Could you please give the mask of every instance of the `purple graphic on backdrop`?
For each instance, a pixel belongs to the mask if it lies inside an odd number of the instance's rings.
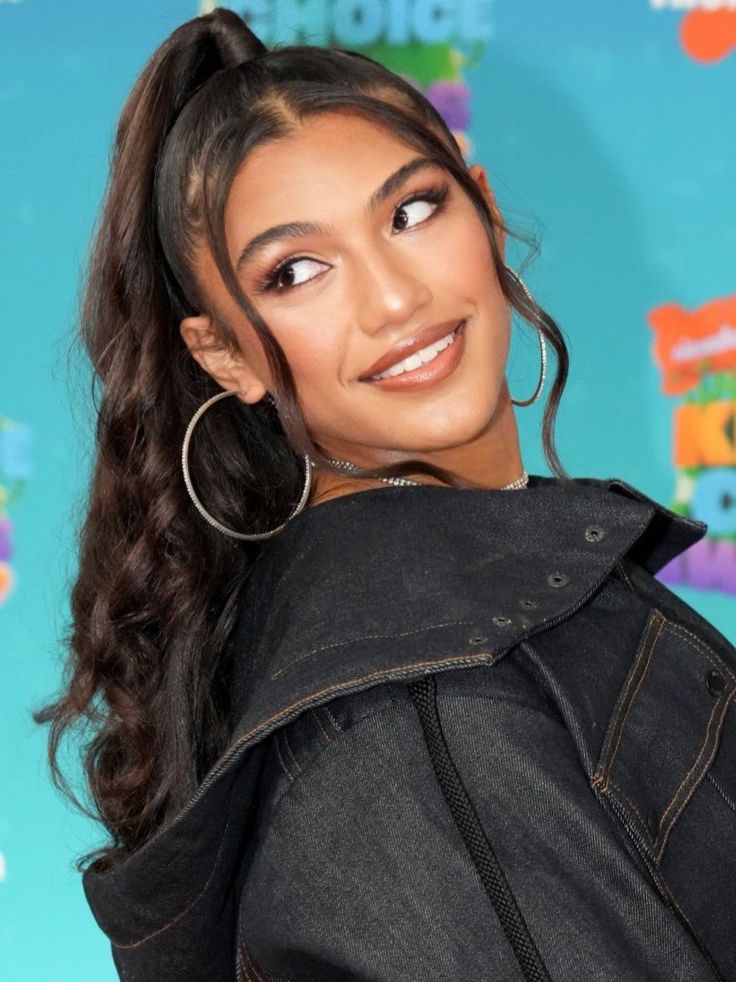
[[[0,605],[6,602],[14,589],[16,581],[15,571],[10,564],[13,553],[13,525],[8,511],[20,496],[31,471],[31,441],[29,428],[0,414]]]

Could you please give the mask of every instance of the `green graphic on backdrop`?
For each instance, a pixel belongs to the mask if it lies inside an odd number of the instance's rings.
[[[442,116],[455,137],[466,160],[472,155],[472,145],[467,132],[471,122],[471,92],[462,74],[480,61],[493,34],[490,12],[491,0],[412,0],[332,0],[289,0],[275,4],[269,0],[250,0],[236,8],[265,44],[312,44],[356,50],[376,60],[403,77],[422,92]],[[209,0],[202,0],[198,13],[207,13],[219,5]]]

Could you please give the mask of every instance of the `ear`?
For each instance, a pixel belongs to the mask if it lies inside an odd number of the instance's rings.
[[[267,387],[243,358],[241,353],[233,353],[223,344],[209,316],[205,315],[198,315],[185,318],[180,323],[180,334],[190,353],[203,369],[217,381],[222,388],[238,392],[238,396],[244,403],[257,403],[267,392]]]
[[[471,165],[468,169],[476,182],[479,186],[491,210],[496,226],[495,228],[496,238],[502,258],[503,260],[505,253],[505,242],[506,236],[505,231],[502,226],[503,219],[492,190],[488,182],[485,168],[481,165],[477,163]]]

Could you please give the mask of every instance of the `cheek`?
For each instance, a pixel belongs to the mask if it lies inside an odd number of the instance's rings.
[[[488,237],[476,214],[463,212],[454,221],[446,223],[434,246],[435,262],[433,272],[437,274],[435,282],[445,284],[459,294],[478,299],[493,291],[500,292]]]
[[[333,384],[339,375],[341,362],[338,342],[335,330],[330,318],[321,313],[312,318],[301,316],[293,318],[291,323],[281,323],[278,333],[274,330],[275,338],[281,346],[291,369],[298,392],[305,400],[314,392],[324,392],[329,384]]]

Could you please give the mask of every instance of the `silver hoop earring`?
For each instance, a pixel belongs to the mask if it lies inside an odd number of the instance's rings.
[[[527,406],[533,404],[539,397],[543,388],[546,376],[546,346],[544,334],[539,329],[535,327],[540,345],[541,363],[540,377],[533,395],[528,400],[517,400],[512,397],[511,401],[514,405],[521,406]],[[534,302],[531,294],[521,276],[508,265],[504,264],[507,271],[516,281],[521,287],[527,297],[532,303]]]
[[[260,533],[241,533],[228,528],[219,522],[206,510],[194,490],[189,471],[188,456],[190,441],[194,428],[201,417],[207,409],[220,400],[232,395],[237,395],[237,391],[227,390],[212,396],[196,411],[188,425],[183,442],[181,459],[184,478],[188,493],[195,506],[208,523],[221,532],[236,539],[253,541],[267,539],[282,531],[291,520],[302,511],[306,504],[311,486],[311,462],[308,455],[304,454],[305,466],[305,484],[299,502],[287,520],[275,529]]]

